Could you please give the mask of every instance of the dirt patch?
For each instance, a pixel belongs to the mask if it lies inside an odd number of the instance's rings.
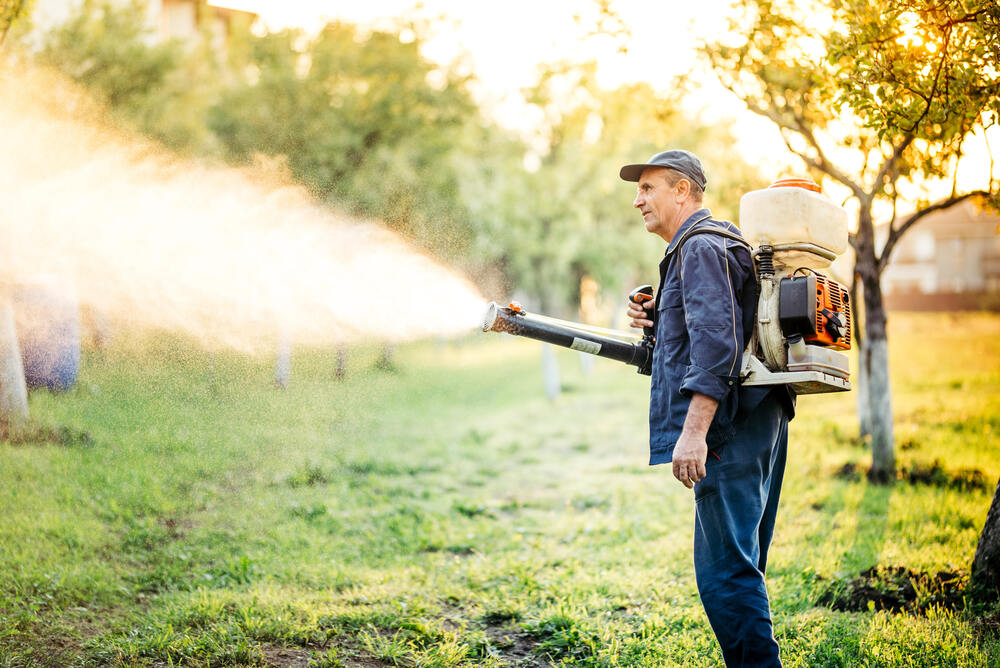
[[[995,637],[1000,634],[1000,609],[997,609],[991,614],[983,616],[973,617],[973,628],[980,637]]]
[[[950,471],[944,468],[936,459],[931,465],[915,463],[901,469],[899,475],[901,479],[912,484],[920,484],[955,489],[963,491],[980,490],[987,490],[991,489],[984,472],[977,469],[961,469]]]
[[[308,668],[312,655],[310,651],[299,648],[293,648],[266,646],[261,648],[265,661],[265,665],[272,668]]]
[[[264,657],[264,665],[270,668],[307,668],[311,666],[335,666],[345,668],[384,668],[393,664],[381,661],[370,655],[362,649],[353,646],[352,642],[346,641],[339,643],[335,641],[325,649],[306,649],[299,647],[264,646],[260,648]]]
[[[817,606],[829,607],[839,611],[855,611],[884,610],[892,612],[922,613],[932,606],[954,609],[962,608],[964,604],[963,596],[968,575],[943,570],[934,574],[914,571],[900,566],[876,566],[860,573],[858,578],[832,583],[816,602]]]
[[[501,660],[503,665],[521,668],[543,668],[552,664],[533,652],[539,643],[537,639],[517,625],[513,624],[506,625],[487,625],[486,632],[491,648],[496,652],[495,656]]]
[[[14,445],[40,445],[53,444],[68,447],[92,447],[95,443],[89,432],[64,425],[55,427],[41,425],[30,422],[17,428],[4,420],[0,420],[0,441],[4,441]]]
[[[851,481],[860,481],[862,473],[861,469],[855,462],[848,462],[834,471],[833,476],[839,479]]]
[[[903,482],[913,485],[924,485],[966,491],[988,491],[992,489],[985,473],[981,470],[964,468],[955,470],[946,469],[936,460],[930,464],[915,462],[907,466],[900,467],[895,476],[875,476],[871,469],[867,470],[855,462],[847,462],[833,472],[833,477],[852,482],[860,482],[864,476],[869,482],[877,484],[890,484],[894,482]]]
[[[357,658],[351,658],[340,661],[345,668],[384,668],[393,665],[379,661],[375,659]]]

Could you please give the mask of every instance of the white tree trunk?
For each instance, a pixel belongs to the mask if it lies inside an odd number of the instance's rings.
[[[870,409],[871,429],[871,442],[873,462],[872,477],[879,481],[886,482],[895,477],[893,422],[889,369],[888,348],[886,338],[869,338],[866,342],[869,354],[868,383],[868,405]]]
[[[853,375],[853,385],[856,397],[857,407],[857,414],[859,422],[859,434],[862,438],[872,433],[871,420],[871,411],[869,386],[870,382],[869,377],[870,358],[869,354],[870,348],[865,344],[858,343],[857,369]]]
[[[287,389],[290,382],[292,362],[292,348],[290,336],[283,332],[279,338],[277,349],[275,367],[275,386],[281,389]]]
[[[0,304],[0,419],[6,422],[12,431],[20,429],[27,420],[29,415],[27,397],[27,391],[22,358],[16,331],[13,310],[9,302],[5,301]]]

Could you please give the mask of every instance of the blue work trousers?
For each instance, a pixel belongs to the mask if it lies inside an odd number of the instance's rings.
[[[780,666],[779,649],[773,633],[768,596],[764,580],[768,549],[771,543],[786,460],[788,419],[782,404],[772,391],[737,428],[737,434],[723,447],[708,454],[706,477],[695,486],[696,511],[695,518],[694,560],[698,589],[705,610],[721,648],[727,666]]]

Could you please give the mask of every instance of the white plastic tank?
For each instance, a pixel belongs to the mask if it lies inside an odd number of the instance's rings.
[[[740,200],[739,225],[744,238],[756,248],[765,243],[775,246],[790,244],[813,244],[836,256],[845,253],[848,243],[847,212],[822,193],[819,185],[808,179],[783,179],[776,182],[766,189],[747,192]],[[820,254],[799,250],[775,251],[775,264],[788,268],[805,267],[824,270],[833,260]]]

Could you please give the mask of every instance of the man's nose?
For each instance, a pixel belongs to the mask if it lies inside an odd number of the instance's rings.
[[[636,196],[633,202],[633,207],[638,208],[640,208],[642,204],[642,195],[641,191],[637,192]]]

